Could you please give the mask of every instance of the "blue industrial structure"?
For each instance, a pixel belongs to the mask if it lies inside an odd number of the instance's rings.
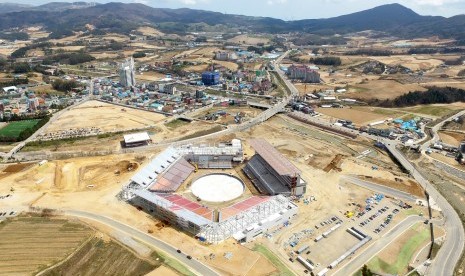
[[[214,85],[218,85],[220,80],[220,74],[219,72],[215,72],[207,71],[203,73],[202,74],[202,80],[203,84],[207,86]]]

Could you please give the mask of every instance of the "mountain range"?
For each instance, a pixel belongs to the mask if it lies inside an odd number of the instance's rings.
[[[51,30],[62,29],[75,30],[84,30],[87,23],[101,30],[123,33],[127,33],[141,25],[150,25],[158,28],[165,32],[185,32],[189,26],[198,25],[220,26],[247,31],[271,33],[302,32],[330,35],[335,34],[342,34],[367,30],[374,30],[401,37],[410,38],[414,37],[435,36],[465,40],[465,15],[459,15],[449,18],[438,16],[423,16],[399,4],[389,4],[350,14],[326,19],[313,19],[290,21],[266,17],[258,17],[226,14],[208,11],[183,8],[179,9],[154,8],[138,3],[114,3],[100,4],[80,2],[70,3],[55,2],[39,6],[34,6],[10,4],[0,4],[0,29],[6,30],[12,28],[40,24]],[[202,31],[202,27],[197,26],[198,31]]]

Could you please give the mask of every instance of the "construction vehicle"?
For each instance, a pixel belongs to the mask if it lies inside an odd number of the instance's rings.
[[[344,215],[348,218],[350,218],[354,216],[354,212],[350,211],[346,211]]]

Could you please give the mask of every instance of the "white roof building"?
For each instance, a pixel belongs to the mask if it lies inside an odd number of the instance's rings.
[[[11,92],[15,92],[19,89],[15,86],[10,86],[6,87],[3,87],[3,91],[6,93]]]
[[[124,140],[126,144],[137,143],[143,142],[146,141],[151,140],[151,139],[147,132],[142,132],[144,133],[137,133],[124,135]]]

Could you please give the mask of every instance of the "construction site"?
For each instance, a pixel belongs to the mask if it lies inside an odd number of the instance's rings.
[[[233,236],[239,242],[248,242],[260,235],[291,220],[297,213],[298,207],[282,194],[290,195],[291,185],[299,179],[299,183],[306,183],[300,180],[300,170],[291,171],[293,178],[288,177],[278,179],[276,176],[288,176],[290,172],[283,170],[291,163],[275,150],[271,151],[271,155],[262,160],[262,168],[266,168],[275,173],[274,177],[262,181],[264,185],[271,185],[282,188],[270,194],[265,193],[257,196],[253,195],[234,201],[242,195],[246,188],[240,177],[225,173],[211,173],[212,169],[219,170],[230,169],[243,162],[242,141],[234,139],[228,144],[220,144],[216,146],[184,146],[177,148],[170,147],[151,160],[149,164],[132,177],[129,184],[124,187],[120,196],[125,200],[170,224],[191,234],[203,242],[210,243],[219,243]],[[248,164],[257,156],[266,156],[265,150],[271,150],[272,146],[264,140],[251,140],[257,153]],[[182,194],[176,193],[182,184],[189,185],[195,200],[190,199]],[[193,172],[198,173],[200,169],[209,169],[209,173],[203,175],[190,182],[186,181]],[[292,187],[293,196],[302,195],[302,190],[296,195],[296,188]],[[211,203],[224,203],[221,205],[211,205]],[[278,162],[273,162],[273,157],[277,158]],[[282,165],[279,161],[288,161]],[[252,165],[251,170],[256,169]]]

